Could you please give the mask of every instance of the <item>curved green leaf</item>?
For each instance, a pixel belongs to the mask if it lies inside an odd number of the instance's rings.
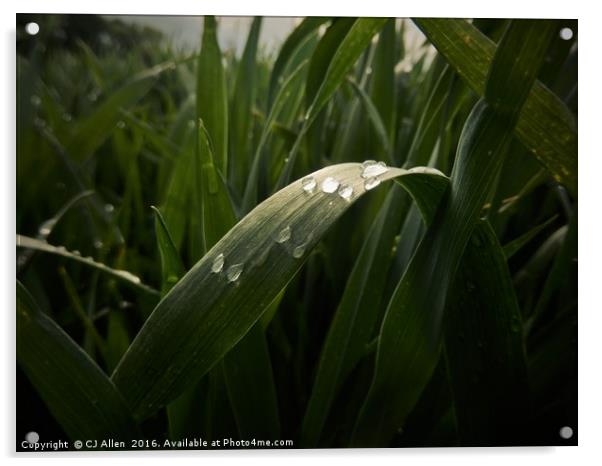
[[[91,257],[84,257],[76,252],[72,252],[61,246],[53,246],[44,241],[17,234],[16,241],[17,247],[28,248],[57,255],[79,262],[109,275],[140,290],[152,295],[159,295],[158,291],[149,286],[142,283],[139,277],[125,270],[114,269],[102,263],[96,261]]]
[[[567,106],[544,85],[537,81],[528,95],[515,130],[522,143],[547,167],[557,180],[565,184],[573,195],[577,196],[577,136],[574,118]],[[455,19],[417,18],[413,20],[438,50],[477,94],[483,96],[488,69],[496,50],[495,44],[475,27],[465,20]]]
[[[196,106],[197,118],[203,119],[214,148],[215,164],[223,174],[228,173],[228,109],[227,92],[221,53],[217,40],[216,21],[213,16],[205,16],[202,43],[198,61],[196,97]]]
[[[110,438],[124,440],[132,438],[140,438],[140,433],[123,399],[111,381],[96,364],[51,318],[39,310],[33,299],[21,283],[17,281],[17,361],[28,377],[56,419],[71,439],[88,439],[105,440]]]
[[[333,223],[357,199],[366,192],[361,164],[342,164],[321,169],[312,175],[317,183],[316,191],[311,194],[303,189],[301,180],[296,181],[259,205],[224,236],[178,283],[163,299],[147,320],[113,375],[113,379],[124,395],[137,418],[146,417],[174,398],[202,376],[236,344],[261,316],[264,311],[301,267],[307,254]],[[411,191],[424,189],[424,178],[432,175],[391,168],[381,176],[382,181],[399,176],[405,187]],[[349,185],[354,191],[349,201],[338,195],[323,192],[318,188],[328,177],[334,177],[342,184]]]
[[[397,430],[402,426],[429,380],[439,359],[443,330],[443,316],[451,284],[480,211],[499,172],[512,137],[518,111],[534,81],[551,35],[550,23],[539,23],[539,28],[530,22],[516,21],[508,29],[497,50],[486,92],[487,97],[495,103],[498,95],[505,94],[514,104],[512,108],[492,107],[483,99],[476,105],[464,126],[451,178],[451,188],[438,210],[390,301],[381,329],[374,376],[368,395],[358,417],[352,441],[354,445],[368,446],[387,445]],[[515,56],[518,67],[507,69],[507,75],[502,67],[510,54]],[[520,85],[515,81],[514,76],[521,76]]]

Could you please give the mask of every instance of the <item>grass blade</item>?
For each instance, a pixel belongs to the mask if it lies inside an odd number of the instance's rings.
[[[576,197],[577,175],[577,136],[574,118],[564,103],[546,87],[539,82],[536,82],[526,101],[515,131],[522,143],[544,164],[557,180],[565,184],[571,193]],[[472,89],[481,97],[484,92],[488,69],[496,50],[495,44],[477,29],[465,20],[451,19],[419,18],[414,21],[438,50]]]
[[[132,418],[124,401],[111,381],[78,345],[49,317],[38,309],[33,299],[21,283],[17,281],[17,361],[41,396],[54,416],[71,439],[93,439],[102,440],[110,438],[123,440],[139,437],[138,429]]]
[[[504,254],[507,260],[509,259],[533,239],[541,232],[544,230],[559,217],[556,215],[542,223],[536,226],[517,238],[511,241],[503,246]]]
[[[147,285],[142,283],[139,277],[127,271],[123,270],[114,269],[100,262],[95,261],[92,257],[83,257],[75,252],[71,252],[61,246],[53,246],[44,241],[17,234],[16,241],[17,247],[32,249],[57,255],[73,260],[105,273],[135,288],[152,295],[159,295],[158,291]]]
[[[249,136],[252,111],[255,99],[256,56],[262,21],[262,17],[254,17],[237,72],[233,98],[231,103],[230,148],[230,157],[236,161],[236,165],[231,164],[230,169],[231,178],[238,192],[242,192],[244,184],[250,165],[250,156],[249,152],[250,144]]]
[[[137,75],[107,98],[92,114],[79,122],[73,134],[66,143],[66,150],[74,160],[85,161],[108,137],[121,117],[122,108],[128,109],[148,93],[153,86],[159,74],[176,66],[173,61],[156,66]]]
[[[161,263],[161,296],[165,295],[177,282],[185,274],[185,269],[165,222],[159,210],[155,207],[151,206],[155,215],[155,232]]]
[[[354,445],[369,446],[386,445],[407,417],[430,378],[439,359],[443,329],[443,315],[451,283],[475,224],[477,217],[502,166],[506,151],[512,138],[518,112],[535,78],[551,35],[551,23],[541,21],[536,28],[533,23],[519,21],[513,23],[502,40],[495,56],[485,94],[495,107],[482,100],[476,105],[464,126],[451,178],[451,188],[419,246],[391,299],[381,329],[374,378],[368,395],[359,415],[352,441]],[[505,94],[515,106],[509,108],[498,105],[497,95]],[[505,64],[508,55],[514,56],[518,65],[507,70],[496,64]],[[437,283],[436,289],[423,285],[426,283]]]
[[[358,96],[362,104],[368,115],[369,119],[378,138],[381,147],[388,160],[392,160],[392,149],[389,140],[388,132],[380,115],[369,95],[352,79],[347,79],[354,91]]]
[[[236,344],[261,316],[264,311],[301,267],[307,254],[335,220],[365,191],[361,164],[342,164],[321,169],[313,174],[318,187],[328,178],[335,177],[343,185],[348,185],[355,191],[350,200],[320,191],[310,195],[303,189],[301,179],[266,200],[250,213],[225,235],[174,287],[163,299],[146,322],[112,376],[127,400],[137,418],[144,418],[174,398],[202,376]],[[382,181],[402,175],[408,183],[417,183],[429,175],[391,168],[381,177]]]
[[[529,406],[529,394],[522,328],[521,316],[504,253],[490,225],[481,220],[477,225],[462,259],[462,264],[457,273],[446,310],[445,339],[445,352],[460,445],[465,446],[483,446],[497,444],[515,444],[522,437],[530,417]]]
[[[215,18],[207,15],[204,20],[203,36],[201,50],[198,61],[197,82],[197,119],[202,119],[206,127],[214,148],[214,161],[221,173],[228,174],[228,107],[226,83],[220,50],[217,39],[217,27]]]
[[[303,447],[316,447],[332,403],[343,382],[360,359],[366,353],[366,348],[373,336],[374,327],[378,316],[376,311],[383,295],[389,265],[392,259],[391,250],[395,236],[399,230],[404,211],[400,208],[404,201],[402,189],[398,187],[390,192],[355,263],[331,325],[322,350],[312,391],[303,422],[301,440]],[[448,184],[448,178],[435,174],[425,179],[421,189],[413,192],[415,198],[426,210],[426,215],[432,216]]]
[[[306,90],[306,102],[312,101],[305,115],[304,123],[295,143],[288,156],[288,162],[285,166],[277,184],[277,189],[284,187],[290,180],[298,151],[303,137],[313,122],[337,89],[342,83],[346,75],[351,69],[365,49],[370,45],[373,36],[384,26],[386,19],[374,18],[357,18],[350,26],[347,21],[341,20],[333,25],[330,29],[336,28],[337,33],[332,35],[333,46],[338,44],[336,50],[330,59],[325,73],[319,73],[323,76],[317,88],[317,79],[312,78],[315,72],[318,76],[318,71],[312,71],[311,64],[308,77],[308,86]],[[324,70],[323,64],[314,69]],[[327,58],[330,53],[324,52]],[[315,54],[320,48],[319,44]],[[347,29],[346,34],[342,34]]]
[[[281,80],[286,69],[295,51],[299,48],[306,38],[323,24],[331,19],[323,17],[309,17],[303,19],[301,23],[295,29],[285,40],[273,65],[270,76],[269,91],[269,107],[271,108],[272,104]]]

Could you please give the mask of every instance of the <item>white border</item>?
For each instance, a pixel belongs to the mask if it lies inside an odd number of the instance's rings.
[[[518,0],[491,2],[472,0],[434,1],[372,0],[360,3],[305,0],[300,2],[208,0],[130,3],[119,0],[104,0],[100,2],[24,0],[4,0],[0,5],[1,11],[3,60],[0,74],[3,109],[0,113],[0,139],[3,145],[1,160],[1,194],[4,224],[1,230],[2,244],[0,262],[3,266],[0,295],[3,299],[3,381],[0,385],[3,418],[0,433],[4,455],[11,456],[14,446],[14,359],[15,178],[15,12],[133,14],[189,14],[298,16],[311,15],[366,16],[514,17],[549,17],[578,18],[580,41],[579,157],[580,173],[579,186],[580,202],[579,243],[582,253],[579,258],[579,342],[580,362],[579,385],[579,448],[553,448],[374,450],[185,452],[151,452],[143,455],[144,461],[155,464],[164,463],[169,456],[190,463],[221,461],[260,465],[285,463],[294,464],[321,461],[362,464],[371,459],[387,464],[413,463],[457,465],[497,465],[537,463],[566,466],[576,461],[580,464],[602,464],[599,444],[600,422],[600,350],[598,344],[602,327],[602,311],[598,295],[600,268],[601,223],[594,220],[602,212],[599,174],[601,170],[600,117],[600,41],[599,17],[592,1],[541,2]],[[42,458],[52,464],[62,464],[67,461],[79,462],[84,458],[93,464],[104,464],[107,460],[120,464],[142,456],[136,453],[109,454],[49,454]],[[26,455],[26,464],[34,459]]]

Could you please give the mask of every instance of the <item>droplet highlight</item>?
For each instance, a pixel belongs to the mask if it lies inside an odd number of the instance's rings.
[[[290,239],[292,231],[290,226],[287,226],[279,232],[276,238],[276,242],[280,243],[280,244],[284,243]]]
[[[321,188],[323,192],[328,193],[334,193],[339,187],[339,182],[335,179],[331,177],[327,177],[322,183]]]
[[[213,262],[211,267],[211,271],[214,273],[219,273],[222,271],[224,264],[224,256],[221,252],[218,256],[216,256]]]
[[[381,183],[380,179],[379,179],[375,177],[371,177],[371,178],[366,179],[364,183],[364,187],[367,191],[375,188]]]
[[[352,186],[348,185],[341,185],[338,190],[338,195],[342,198],[346,200],[350,199],[353,193],[353,189]]]
[[[383,162],[365,161],[362,165],[363,168],[361,176],[366,179],[375,177],[385,173],[389,170],[386,164]]]
[[[229,267],[226,273],[227,280],[230,282],[236,282],[242,273],[243,269],[243,265],[244,264],[240,263],[239,264],[235,264]]]
[[[317,185],[317,183],[314,177],[312,176],[307,176],[302,179],[302,186],[304,191],[310,194],[314,192]]]
[[[292,256],[297,259],[301,258],[304,254],[306,249],[306,244],[303,244],[298,246],[293,249]]]

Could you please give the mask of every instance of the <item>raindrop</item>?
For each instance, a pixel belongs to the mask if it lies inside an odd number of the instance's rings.
[[[304,255],[306,247],[306,244],[302,244],[298,246],[297,246],[293,249],[292,256],[295,258],[300,258]]]
[[[221,253],[217,256],[216,256],[213,262],[211,267],[211,271],[214,273],[219,273],[222,271],[224,264],[224,257],[223,253]]]
[[[302,186],[304,191],[309,193],[313,193],[317,185],[317,183],[314,177],[312,176],[307,176],[302,179]]]
[[[335,179],[331,177],[327,177],[322,183],[321,188],[323,192],[328,193],[333,193],[337,190],[339,186],[339,182]]]
[[[40,97],[34,94],[34,95],[31,96],[30,101],[32,105],[36,107],[40,106],[41,102],[41,101]]]
[[[67,122],[71,122],[72,120],[72,115],[68,113],[64,113],[62,116],[63,121]]]
[[[124,129],[126,125],[124,121],[122,120],[121,120],[117,122],[116,126],[120,129]]]
[[[280,243],[284,243],[290,239],[291,235],[291,230],[290,226],[287,226],[279,232],[276,238],[276,242]]]
[[[338,193],[340,197],[346,200],[350,199],[353,193],[353,188],[349,185],[341,185],[338,190]]]
[[[104,209],[106,211],[104,212],[111,213],[114,211],[114,206],[112,204],[108,203],[104,205]]]
[[[99,249],[103,247],[103,243],[100,239],[96,239],[93,244],[94,248]]]
[[[380,162],[368,163],[364,162],[363,166],[362,175],[361,173],[362,178],[370,178],[375,177],[387,172],[388,168],[384,162]]]
[[[362,162],[362,167],[365,168],[371,165],[373,165],[377,163],[375,160],[364,160],[366,161]]]
[[[571,28],[565,27],[560,30],[559,35],[561,39],[567,41],[573,38],[573,32]]]
[[[73,254],[77,256],[81,256],[81,254],[79,250],[75,250],[71,252],[73,253]]]
[[[380,184],[380,180],[379,179],[375,177],[371,177],[371,178],[366,179],[364,183],[364,187],[366,190],[370,190],[375,188],[376,187]]]
[[[244,264],[240,263],[239,264],[235,264],[229,267],[226,274],[227,278],[229,282],[236,282],[240,276],[243,270],[243,265]]]

